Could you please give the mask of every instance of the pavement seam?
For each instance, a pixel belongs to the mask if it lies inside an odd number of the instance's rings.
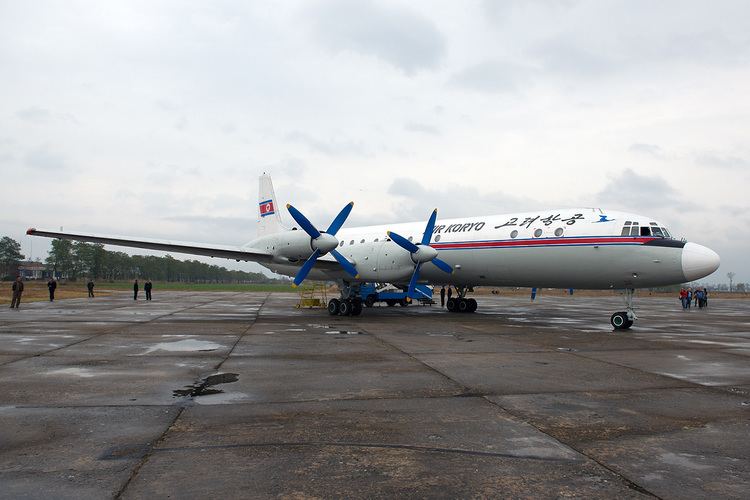
[[[165,441],[168,435],[177,423],[182,415],[191,405],[193,397],[188,401],[179,401],[179,410],[175,417],[156,441],[150,446],[146,450],[144,454],[134,468],[126,481],[114,496],[117,499],[121,498],[131,483],[137,476],[141,469],[145,466],[152,455],[157,451],[160,444]],[[216,365],[213,371],[218,371],[221,366],[230,356],[240,341],[257,321],[261,310],[270,296],[270,292],[267,293],[254,315],[250,324],[238,338],[223,360]]]
[[[103,331],[86,338],[70,344],[46,351],[23,357],[3,363],[0,363],[0,366],[5,366],[20,361],[37,357],[41,357],[54,352],[74,346],[92,339],[117,332],[134,325],[132,321],[130,322],[123,322],[123,325],[119,325]],[[182,309],[176,310],[164,315],[157,316],[149,320],[141,322],[136,322],[137,325],[147,325],[157,320],[171,316],[175,314],[189,310],[193,308],[203,306],[223,299],[221,298],[202,303],[193,305]]]
[[[484,397],[488,402],[509,415],[530,426],[551,439],[569,448],[582,456],[587,458],[611,473],[625,483],[626,486],[643,494],[659,499],[661,499],[661,497],[641,486],[621,473],[617,471],[608,465],[591,456],[572,444],[566,443],[551,435],[529,421],[522,415],[509,410],[496,402]]]
[[[213,449],[232,449],[266,447],[334,447],[355,448],[400,449],[438,453],[443,453],[516,459],[524,459],[541,461],[564,462],[575,462],[579,460],[561,458],[519,455],[514,454],[455,448],[443,448],[426,446],[390,443],[333,442],[323,441],[305,441],[293,442],[282,441],[278,442],[238,443],[221,445],[187,446],[155,449],[154,452],[165,453]]]

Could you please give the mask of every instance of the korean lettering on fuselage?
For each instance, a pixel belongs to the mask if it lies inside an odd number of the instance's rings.
[[[584,218],[583,214],[578,213],[568,218],[562,219],[560,214],[552,214],[543,218],[539,215],[532,217],[526,217],[523,221],[519,223],[519,217],[513,217],[504,223],[494,227],[497,229],[504,227],[513,226],[530,228],[531,225],[538,220],[548,227],[555,222],[563,222],[567,225],[573,225],[575,222]]]

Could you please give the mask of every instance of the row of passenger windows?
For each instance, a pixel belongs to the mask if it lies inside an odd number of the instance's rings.
[[[557,228],[554,232],[554,236],[558,237],[562,236],[564,232],[563,228]],[[534,237],[541,237],[543,233],[542,229],[536,229],[533,234]],[[514,230],[510,233],[510,237],[513,239],[517,238],[519,234],[519,230]],[[441,235],[435,235],[433,239],[434,242],[439,242],[441,239]],[[340,248],[344,246],[346,242],[342,240],[339,244]],[[366,241],[363,237],[359,243],[363,245]],[[348,245],[354,245],[355,240],[350,240]],[[374,238],[372,242],[378,242],[380,238]],[[412,236],[408,237],[408,241],[413,241],[413,237]],[[385,238],[384,241],[390,241],[390,238]]]
[[[649,226],[640,226],[638,222],[626,221],[622,231],[621,236],[653,236],[665,238],[671,238],[670,234],[666,228],[660,226],[654,222],[649,223]]]

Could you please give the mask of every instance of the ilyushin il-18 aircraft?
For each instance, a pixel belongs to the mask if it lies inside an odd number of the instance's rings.
[[[707,247],[673,237],[665,225],[647,216],[596,208],[564,209],[438,220],[436,208],[425,221],[350,228],[342,227],[353,208],[353,202],[346,205],[325,229],[312,223],[295,206],[287,205],[287,209],[298,228],[283,225],[270,176],[264,173],[260,178],[257,237],[245,246],[234,247],[31,229],[26,232],[31,235],[256,262],[276,273],[293,277],[295,286],[307,279],[337,282],[342,296],[327,303],[330,315],[358,315],[363,311],[359,288],[364,283],[390,283],[404,290],[409,298],[419,298],[424,284],[455,286],[459,294],[446,305],[451,312],[475,312],[477,301],[466,296],[477,286],[494,286],[624,290],[625,310],[613,313],[609,322],[617,330],[630,328],[636,316],[633,307],[634,289],[663,286],[697,280],[714,272],[720,265],[720,257]]]

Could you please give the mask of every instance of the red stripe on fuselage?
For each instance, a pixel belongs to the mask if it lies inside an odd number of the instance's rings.
[[[437,250],[444,249],[479,248],[494,248],[528,246],[550,246],[583,245],[618,244],[642,244],[652,240],[657,239],[652,237],[568,237],[566,238],[541,238],[518,240],[483,241],[444,243],[432,243],[429,245]]]

